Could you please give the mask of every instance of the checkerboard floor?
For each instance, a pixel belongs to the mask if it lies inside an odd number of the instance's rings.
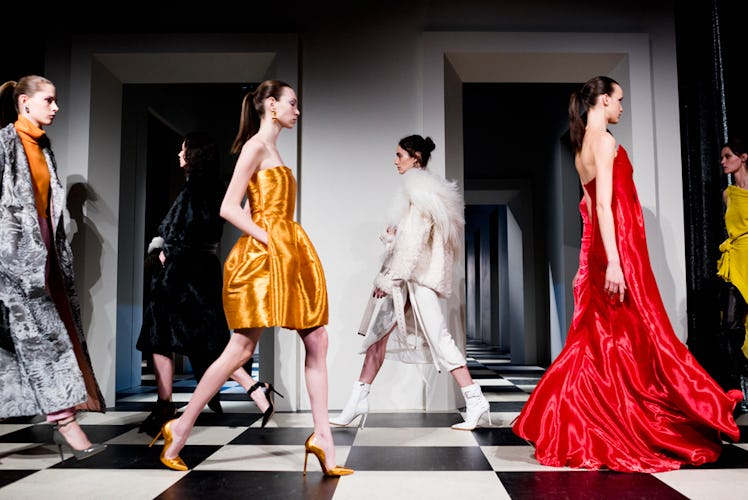
[[[491,403],[492,426],[469,432],[452,430],[449,425],[463,420],[459,412],[429,413],[369,413],[365,428],[334,428],[338,462],[357,470],[353,475],[337,479],[323,477],[315,457],[310,456],[310,471],[303,477],[304,441],[313,428],[309,412],[277,413],[265,429],[259,428],[260,414],[239,387],[228,385],[222,389],[223,415],[204,409],[181,456],[192,469],[185,472],[168,471],[159,462],[160,445],[148,448],[149,437],[136,429],[156,400],[151,386],[118,395],[116,406],[105,413],[81,413],[80,422],[92,441],[109,444],[105,451],[79,463],[67,452],[63,461],[51,441],[51,427],[39,418],[0,420],[0,498],[111,499],[202,499],[206,498],[297,499],[459,499],[562,499],[590,498],[705,499],[740,498],[748,488],[748,414],[739,418],[743,437],[738,444],[727,444],[718,463],[659,474],[629,474],[544,467],[535,462],[531,446],[513,434],[509,426],[544,370],[538,367],[512,365],[505,356],[476,344],[468,345],[469,368]],[[195,382],[186,380],[175,385],[175,402],[185,404]]]

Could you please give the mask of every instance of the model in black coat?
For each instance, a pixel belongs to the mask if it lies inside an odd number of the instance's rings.
[[[186,182],[159,226],[157,235],[150,243],[145,267],[150,273],[150,292],[144,311],[142,327],[136,347],[145,354],[152,355],[158,393],[156,408],[142,424],[140,430],[156,437],[162,425],[177,413],[172,400],[173,352],[188,356],[198,382],[210,364],[223,352],[231,335],[222,306],[222,267],[217,252],[224,224],[219,212],[225,191],[225,184],[219,180],[214,143],[208,135],[197,131],[186,135],[179,155],[180,165],[185,170]],[[245,388],[264,414],[274,411],[266,395],[268,384],[255,382],[243,367],[231,376]],[[214,412],[222,412],[219,392],[208,405]]]

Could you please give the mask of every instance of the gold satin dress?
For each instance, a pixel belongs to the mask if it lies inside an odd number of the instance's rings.
[[[328,321],[328,302],[324,272],[314,246],[301,226],[293,220],[295,208],[297,184],[292,171],[283,165],[257,171],[248,183],[247,194],[254,222],[268,232],[268,246],[248,235],[241,235],[227,257],[224,266],[223,304],[230,329],[279,326],[296,330],[326,325]]]

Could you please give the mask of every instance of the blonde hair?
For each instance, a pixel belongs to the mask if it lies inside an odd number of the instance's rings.
[[[0,126],[5,127],[8,123],[13,123],[17,120],[19,111],[18,106],[18,98],[22,95],[32,96],[39,92],[43,85],[55,85],[48,79],[38,75],[27,75],[16,81],[11,80],[4,83],[0,86]]]

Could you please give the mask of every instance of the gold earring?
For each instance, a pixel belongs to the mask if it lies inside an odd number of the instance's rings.
[[[272,110],[272,119],[273,121],[277,121],[277,115],[275,110]]]

